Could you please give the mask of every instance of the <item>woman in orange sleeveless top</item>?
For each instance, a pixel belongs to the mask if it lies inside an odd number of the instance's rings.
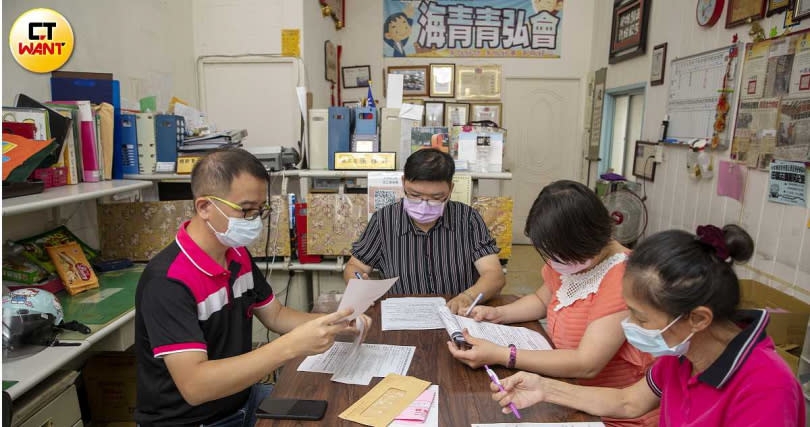
[[[620,322],[630,314],[622,297],[622,279],[629,250],[611,238],[613,221],[597,196],[584,185],[571,181],[558,181],[544,187],[530,210],[525,232],[546,262],[542,271],[544,283],[536,292],[507,305],[497,307],[477,306],[470,315],[477,320],[498,323],[515,323],[547,318],[547,331],[556,350],[527,350],[505,347],[464,334],[471,349],[461,350],[448,342],[448,349],[456,359],[474,368],[487,364],[496,364],[559,378],[575,378],[582,385],[620,388],[632,385],[642,378],[653,361],[651,356],[640,351],[626,342]],[[658,409],[639,418],[630,420],[602,419],[608,426],[658,426]]]

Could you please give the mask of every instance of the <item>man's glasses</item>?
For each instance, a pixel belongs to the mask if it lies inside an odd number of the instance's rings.
[[[404,191],[405,197],[410,203],[417,204],[424,202],[433,207],[437,207],[442,205],[448,200],[449,196],[443,196],[440,200],[432,199],[427,199],[422,197],[418,197],[408,193],[407,191]]]
[[[214,196],[205,196],[206,198],[215,200],[220,202],[234,209],[242,212],[244,219],[249,220],[253,220],[257,218],[265,219],[269,216],[271,209],[270,205],[267,203],[258,208],[251,208],[247,209],[243,208],[239,205],[224,199]]]

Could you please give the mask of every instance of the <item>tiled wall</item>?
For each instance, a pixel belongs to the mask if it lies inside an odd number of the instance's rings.
[[[647,234],[672,228],[695,232],[696,226],[709,223],[720,226],[732,223],[740,225],[750,233],[756,243],[754,256],[748,264],[737,269],[739,276],[758,280],[810,303],[810,230],[807,226],[810,215],[810,209],[767,202],[768,176],[766,172],[748,169],[743,203],[717,195],[717,173],[712,180],[696,181],[688,176],[686,165],[687,149],[667,146],[663,163],[658,165],[655,182],[647,184],[649,222]],[[717,160],[728,156],[722,155],[714,160],[716,168]]]

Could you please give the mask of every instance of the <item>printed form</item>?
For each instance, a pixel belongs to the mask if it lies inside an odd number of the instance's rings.
[[[411,363],[416,347],[376,344],[363,344],[354,350],[352,343],[344,342],[336,342],[329,350],[322,354],[307,357],[298,367],[297,371],[333,374],[332,381],[348,384],[368,385],[373,377],[384,377],[391,373],[406,375]]]
[[[441,329],[445,327],[438,315],[437,307],[446,305],[446,299],[439,297],[407,297],[403,298],[389,298],[381,302],[381,307],[382,331],[403,330],[420,330]]]

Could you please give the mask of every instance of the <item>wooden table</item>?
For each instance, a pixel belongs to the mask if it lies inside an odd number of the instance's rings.
[[[483,368],[474,370],[455,360],[446,348],[448,336],[445,330],[394,331],[381,331],[380,303],[376,303],[367,313],[373,320],[374,324],[365,342],[417,347],[408,374],[439,385],[439,426],[468,426],[472,423],[536,422],[599,421],[596,417],[564,407],[544,403],[521,410],[522,420],[516,420],[514,416],[501,414],[499,405],[491,399],[490,382]],[[382,379],[374,378],[369,386],[340,384],[330,381],[331,374],[300,372],[296,370],[304,357],[289,362],[283,369],[272,396],[278,398],[328,400],[327,412],[321,421],[311,422],[284,420],[259,420],[256,426],[265,427],[329,425],[333,426],[357,426],[358,424],[340,419],[338,415],[364,395]],[[488,305],[502,305],[514,301],[516,297],[497,297]],[[546,335],[538,321],[514,325],[527,327]],[[503,368],[493,368],[500,378],[511,375],[513,371]]]

